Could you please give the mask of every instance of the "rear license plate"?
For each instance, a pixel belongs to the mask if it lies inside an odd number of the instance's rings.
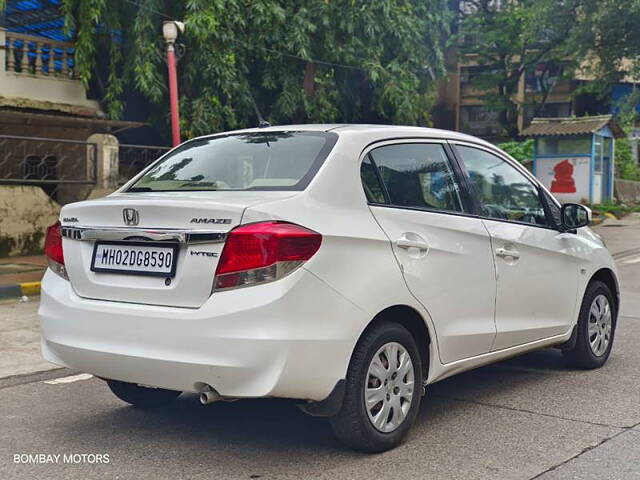
[[[159,243],[104,242],[96,242],[91,263],[91,271],[96,272],[169,277],[175,276],[177,261],[178,246]]]

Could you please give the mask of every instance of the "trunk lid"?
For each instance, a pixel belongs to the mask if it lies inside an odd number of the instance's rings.
[[[142,304],[198,308],[211,296],[214,276],[218,260],[224,244],[224,234],[241,223],[244,210],[255,205],[291,197],[299,192],[255,191],[193,192],[131,193],[117,194],[101,199],[66,205],[61,211],[61,222],[64,233],[63,245],[66,268],[74,291],[81,297],[95,299]],[[91,269],[96,241],[125,241],[137,245],[177,245],[175,277],[96,272]],[[135,209],[136,215],[129,214],[128,221],[138,225],[126,225],[125,209]]]

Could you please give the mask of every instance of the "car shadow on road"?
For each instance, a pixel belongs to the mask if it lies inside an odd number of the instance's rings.
[[[556,349],[546,349],[519,356],[472,370],[447,378],[428,387],[428,395],[432,395],[469,401],[476,402],[476,395],[480,390],[485,393],[489,392],[492,397],[499,401],[500,397],[515,390],[525,390],[529,388],[535,388],[546,381],[549,375],[571,375],[581,371],[572,367],[564,358],[560,350]]]
[[[258,399],[233,402],[219,402],[206,406],[200,405],[195,394],[183,394],[175,403],[158,409],[144,410],[127,406],[110,397],[105,384],[101,390],[108,402],[107,408],[100,408],[90,416],[77,416],[66,428],[93,431],[116,430],[128,433],[127,441],[134,439],[136,444],[159,442],[182,446],[187,451],[196,451],[236,448],[246,452],[292,451],[313,451],[315,458],[339,454],[335,461],[346,461],[359,455],[345,450],[333,435],[326,419],[307,416],[295,407],[296,401],[273,399]],[[444,424],[457,416],[467,398],[473,398],[474,388],[481,386],[483,391],[490,390],[495,398],[516,388],[531,388],[546,373],[571,372],[558,351],[544,350],[455,376],[429,387],[414,430],[429,432],[432,423]]]

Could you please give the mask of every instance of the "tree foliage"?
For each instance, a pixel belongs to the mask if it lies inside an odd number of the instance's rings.
[[[254,101],[267,119],[277,123],[302,122],[386,122],[429,125],[437,79],[444,74],[443,43],[449,23],[447,0],[378,0],[374,2],[359,2],[354,0],[116,0],[63,0],[66,26],[76,36],[77,48],[76,58],[82,81],[96,84],[101,89],[110,117],[120,117],[123,111],[123,93],[132,87],[147,99],[160,115],[167,115],[168,98],[161,24],[168,18],[186,22],[186,34],[178,41],[186,45],[179,65],[182,126],[186,136],[255,124]]]
[[[597,80],[601,90],[605,91],[614,83],[628,75],[636,78],[640,77],[640,11],[640,0],[581,0],[577,28],[573,28],[569,40],[571,48],[575,55],[583,59],[586,68]]]
[[[498,147],[520,162],[523,163],[531,162],[533,160],[534,146],[534,140],[530,138],[523,141],[510,141],[497,144]]]
[[[634,90],[631,94],[620,100],[616,106],[616,120],[623,130],[626,136],[615,140],[615,165],[616,177],[627,180],[640,181],[640,168],[633,154],[630,136],[635,125],[639,117],[637,107],[640,103],[640,90]]]
[[[586,83],[577,93],[594,93],[604,100],[609,95],[611,87],[627,75],[637,79],[640,75],[640,0],[461,0],[459,4],[460,34],[455,38],[461,53],[470,55],[482,68],[481,74],[474,76],[472,83],[478,91],[483,92],[490,108],[496,112],[505,136],[514,138],[518,133],[516,120],[525,100],[516,96],[523,73],[539,64],[562,64],[565,77],[572,78],[578,68],[592,81]],[[549,88],[527,98],[536,114],[547,100],[554,84]]]
[[[466,55],[481,67],[471,81],[473,86],[484,95],[490,109],[496,111],[503,130],[502,134],[507,137],[517,137],[517,114],[524,106],[517,96],[519,82],[526,71],[543,62],[568,64],[577,59],[570,58],[568,36],[575,21],[581,0],[508,0],[500,2],[493,0],[473,0],[460,2],[460,34],[455,38],[461,53]],[[534,104],[544,104],[550,91],[544,91],[533,98]]]

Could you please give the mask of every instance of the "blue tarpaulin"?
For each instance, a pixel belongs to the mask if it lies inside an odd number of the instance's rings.
[[[64,34],[64,22],[61,7],[62,0],[9,0],[6,2],[5,19],[5,25],[8,31],[13,32],[39,36],[61,41],[65,41],[70,38]]]
[[[620,103],[625,101],[625,100],[633,91],[634,85],[627,83],[622,84],[617,84],[613,87],[611,95],[612,112],[611,113],[615,114],[618,112]],[[636,105],[636,109],[640,114],[640,102]]]

